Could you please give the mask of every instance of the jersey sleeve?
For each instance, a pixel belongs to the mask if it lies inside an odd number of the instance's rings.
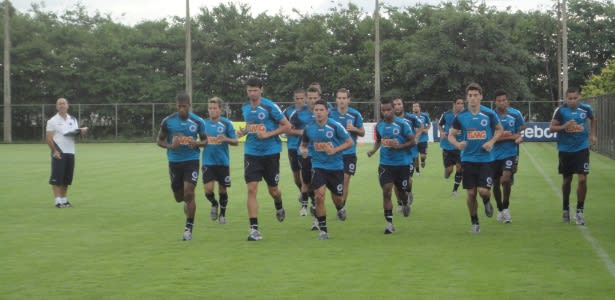
[[[493,130],[495,131],[496,126],[501,123],[499,119],[495,113],[489,113],[490,124]]]
[[[362,128],[364,125],[364,121],[362,115],[361,116],[360,112],[356,111],[355,120],[355,124],[354,126],[358,128]]]
[[[337,134],[341,141],[344,141],[351,137],[350,136],[347,130],[340,124],[334,121],[335,122],[331,122],[336,125],[337,131],[336,129]]]
[[[271,118],[277,122],[278,122],[282,121],[285,117],[282,112],[278,105],[272,102],[271,101],[271,105],[272,109],[270,110]]]
[[[379,130],[378,130],[380,123],[377,123],[375,127],[374,125],[374,137],[376,142],[381,142],[381,136]]]
[[[563,114],[561,112],[561,106],[555,110],[552,118],[553,120],[557,120],[560,124],[561,125],[563,125]]]
[[[237,137],[236,132],[233,125],[231,121],[227,119],[226,121],[225,119],[226,129],[226,133],[225,131],[226,136],[232,139],[236,139]]]
[[[459,116],[456,116],[453,120],[452,124],[452,128],[456,129],[457,130],[462,130],[462,125],[459,119]]]
[[[445,126],[446,123],[445,116],[446,113],[443,113],[440,118],[438,124],[441,126]]]

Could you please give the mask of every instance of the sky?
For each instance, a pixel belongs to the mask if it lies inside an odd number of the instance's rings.
[[[146,20],[155,20],[168,17],[185,15],[185,1],[175,0],[34,0],[12,0],[11,2],[18,11],[25,13],[31,9],[33,3],[40,4],[44,11],[52,11],[60,14],[64,11],[72,9],[79,3],[83,5],[90,14],[98,11],[102,14],[110,14],[114,21],[129,25],[133,25]],[[201,7],[212,8],[222,3],[248,4],[251,8],[251,12],[255,15],[262,13],[273,15],[280,13],[294,17],[293,8],[302,14],[317,13],[325,13],[328,9],[337,5],[346,6],[349,1],[345,0],[190,0],[191,15],[198,15]],[[483,0],[488,6],[494,6],[499,9],[504,9],[509,6],[514,10],[550,10],[557,0]],[[417,4],[439,4],[441,0],[380,0],[381,4],[399,7],[413,6]],[[351,2],[371,14],[375,6],[375,0],[351,0]]]

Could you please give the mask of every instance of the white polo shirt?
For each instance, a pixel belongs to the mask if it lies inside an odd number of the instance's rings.
[[[75,135],[69,133],[73,132],[79,128],[77,121],[75,118],[67,114],[67,118],[65,119],[58,114],[47,121],[46,132],[54,132],[53,140],[62,153],[75,154]]]

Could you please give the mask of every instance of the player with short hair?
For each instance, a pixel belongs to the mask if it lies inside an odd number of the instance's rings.
[[[354,144],[343,152],[344,170],[344,192],[343,199],[344,205],[347,201],[351,176],[355,174],[357,165],[356,146],[357,138],[365,136],[365,130],[363,126],[363,117],[359,111],[349,106],[351,99],[350,91],[344,88],[339,88],[336,93],[336,108],[330,110],[330,118],[341,124],[348,132],[353,140]]]
[[[218,220],[220,224],[227,224],[226,213],[228,198],[227,188],[231,187],[229,145],[235,146],[239,145],[235,130],[231,121],[225,117],[221,116],[223,103],[222,99],[218,97],[214,97],[208,100],[208,112],[209,118],[204,120],[207,139],[207,144],[202,153],[202,165],[203,179],[205,197],[211,204],[210,218],[213,220]],[[216,181],[218,184],[219,203],[215,198],[214,187]]]
[[[512,220],[509,208],[510,198],[515,161],[517,161],[519,145],[522,141],[521,130],[525,124],[523,119],[516,111],[511,109],[506,92],[502,90],[498,90],[495,94],[496,113],[503,128],[502,134],[494,145],[493,151],[495,156],[494,167],[494,175],[493,192],[498,210],[497,221],[511,224]]]
[[[75,164],[75,136],[80,135],[85,135],[88,131],[88,127],[79,127],[77,119],[68,114],[69,104],[65,98],[59,98],[56,102],[56,108],[57,112],[52,118],[47,121],[46,128],[46,141],[51,151],[51,173],[49,181],[55,198],[55,207],[60,208],[73,207],[67,197],[68,187],[72,184]]]
[[[416,143],[416,137],[420,135],[423,131],[423,127],[421,121],[415,114],[408,112],[404,111],[404,103],[402,97],[394,97],[392,100],[393,109],[394,109],[395,116],[401,118],[407,122],[414,133],[415,139],[415,144],[407,150],[410,161],[409,169],[408,190],[408,197],[410,205],[413,201],[413,179],[415,158],[419,156],[418,147]],[[398,201],[398,212],[403,212],[403,203],[400,201]]]
[[[354,142],[344,127],[340,124],[329,117],[329,111],[327,101],[321,100],[316,101],[313,109],[315,121],[307,125],[304,129],[300,150],[303,157],[311,156],[312,170],[311,187],[314,191],[316,203],[315,214],[318,221],[318,227],[320,232],[317,240],[324,240],[329,238],[326,217],[326,210],[324,201],[326,189],[330,190],[332,199],[336,207],[338,219],[344,221],[346,218],[346,213],[342,196],[344,187],[343,183],[344,171],[344,164],[342,158],[342,154],[344,150],[352,147]]]
[[[242,115],[247,127],[239,129],[238,138],[246,136],[244,147],[244,177],[247,187],[247,207],[250,225],[247,241],[256,241],[262,239],[258,223],[258,203],[257,199],[258,183],[264,179],[268,187],[268,192],[274,201],[277,221],[282,222],[285,218],[285,211],[283,207],[281,191],[278,186],[279,182],[279,159],[282,148],[279,134],[287,133],[291,126],[276,103],[269,99],[262,97],[263,89],[263,84],[260,79],[253,77],[246,82],[246,90],[249,100],[242,107]]]
[[[586,198],[587,188],[587,177],[589,173],[589,146],[594,145],[597,141],[596,131],[597,125],[597,121],[590,105],[579,100],[579,89],[572,87],[566,91],[566,101],[554,111],[553,117],[549,128],[551,132],[557,132],[557,147],[559,154],[559,163],[558,170],[563,178],[562,190],[563,212],[562,218],[565,223],[570,223],[569,200],[573,175],[577,174],[578,183],[577,186],[577,203],[575,219],[577,225],[585,225],[584,210],[584,203]]]
[[[443,113],[439,119],[438,126],[440,137],[440,146],[442,150],[442,154],[444,167],[444,178],[448,179],[455,168],[454,183],[452,193],[453,197],[457,195],[458,188],[462,181],[463,177],[463,172],[460,155],[460,150],[456,149],[448,140],[448,135],[454,119],[460,112],[464,110],[464,100],[462,96],[454,97],[452,109],[449,110]],[[458,142],[462,141],[462,136],[458,134],[456,138]]]
[[[428,132],[431,128],[431,120],[428,114],[421,111],[420,103],[416,100],[412,105],[412,112],[421,122],[423,129],[418,137],[418,141],[417,145],[420,156],[415,157],[415,170],[417,175],[420,176],[420,168],[425,168],[426,159],[427,155],[428,141],[429,139]],[[419,166],[419,157],[420,159],[420,167]]]
[[[471,232],[476,233],[481,232],[477,213],[478,204],[476,198],[478,193],[482,199],[485,207],[485,213],[488,218],[493,216],[493,208],[490,202],[490,189],[493,183],[493,175],[492,164],[494,160],[493,147],[502,132],[502,127],[494,111],[481,105],[482,95],[482,88],[476,83],[472,83],[467,86],[466,91],[468,105],[467,109],[461,112],[454,118],[452,127],[449,131],[448,141],[461,151],[461,158],[463,170],[463,188],[467,190],[467,204],[472,223]],[[457,141],[457,136],[460,132],[464,136],[461,142]]]
[[[392,234],[395,230],[393,224],[393,220],[391,195],[394,186],[397,200],[402,203],[402,211],[405,218],[410,215],[411,207],[409,201],[409,193],[410,167],[411,161],[408,153],[408,149],[415,145],[415,137],[412,129],[406,120],[395,116],[395,111],[391,100],[384,98],[381,102],[381,111],[383,118],[376,124],[375,131],[376,139],[373,148],[367,152],[369,158],[380,148],[380,158],[378,170],[379,179],[383,194],[383,203],[384,215],[386,223],[384,234]]]
[[[186,94],[181,94],[176,97],[176,104],[177,112],[173,113],[162,120],[157,141],[158,146],[167,150],[167,156],[169,163],[169,173],[171,181],[171,188],[174,194],[174,198],[177,203],[184,202],[184,212],[186,216],[186,221],[182,239],[186,241],[192,239],[192,234],[196,209],[195,194],[194,190],[198,180],[200,151],[199,147],[205,146],[207,142],[204,120],[190,111],[191,107],[191,98]]]

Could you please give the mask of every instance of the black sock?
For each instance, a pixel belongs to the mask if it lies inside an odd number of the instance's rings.
[[[584,208],[584,202],[577,202],[577,212],[583,212]]]
[[[476,215],[472,216],[471,217],[471,221],[474,226],[475,224],[478,225],[479,223],[478,216]]]
[[[463,178],[462,173],[463,172],[456,172],[454,178],[454,186],[453,191],[457,191],[461,183]]]
[[[257,218],[249,218],[250,226],[251,230],[252,229],[258,230],[259,227]]]
[[[503,209],[508,209],[509,207],[509,200],[504,200],[503,203]]]
[[[186,229],[188,229],[192,232],[193,225],[194,221],[194,218],[187,218],[186,221],[186,226],[185,224]]]
[[[221,216],[225,216],[226,209],[228,202],[228,194],[226,193],[220,193],[219,196],[220,200],[219,205],[220,203],[220,214]]]
[[[343,207],[344,209],[344,205],[343,203],[341,204],[335,204],[335,206],[337,210],[338,211],[342,209]]]
[[[213,206],[218,206],[218,203],[215,198],[214,193],[206,193],[205,195],[207,199],[212,205]]]
[[[283,208],[283,205],[281,199],[278,203],[278,201],[274,201],[274,203],[276,210],[279,210]]]
[[[308,195],[311,201],[311,206],[315,207],[316,206],[315,203],[315,196],[314,191],[310,191],[309,190]]]
[[[301,203],[302,207],[307,207],[308,200],[309,194],[308,196],[308,192],[302,192],[301,195]]]
[[[393,223],[393,214],[391,209],[384,209],[384,215],[386,222]]]
[[[328,232],[327,231],[327,229],[326,216],[321,216],[317,217],[318,222],[320,231]]]

